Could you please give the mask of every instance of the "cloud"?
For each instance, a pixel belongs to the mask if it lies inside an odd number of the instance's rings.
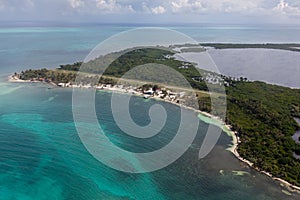
[[[81,7],[85,5],[84,1],[80,0],[69,0],[70,5],[72,8],[76,8]]]
[[[4,9],[5,7],[5,5],[3,1],[1,0],[0,1],[0,10]]]
[[[191,2],[188,0],[177,0],[179,1],[171,2],[172,7],[172,11],[175,13],[182,12],[188,12],[193,11],[194,13],[194,11],[198,12],[202,10],[203,8],[202,3],[199,1]]]
[[[146,2],[142,2],[142,10],[141,11],[145,13],[151,13],[150,9],[148,8],[150,7],[148,7]]]
[[[115,0],[96,0],[96,7],[100,10],[102,14],[106,14],[123,13],[134,12],[132,5],[123,5],[118,2]]]
[[[259,8],[260,3],[264,2],[262,1],[264,0],[254,0],[250,1],[240,0],[192,0],[178,0],[176,1],[172,1],[171,3],[172,11],[175,13],[191,13],[216,12],[220,13],[225,12],[225,13],[232,12],[241,12],[243,11],[250,12]]]
[[[0,9],[4,10],[19,11],[25,11],[34,8],[35,5],[34,0],[4,0],[0,0]]]
[[[290,6],[289,3],[285,2],[285,0],[280,0],[280,1],[277,5],[277,6],[273,8],[274,11],[279,13],[281,14],[293,16],[300,16],[300,8],[295,6]]]
[[[158,6],[151,9],[151,10],[153,14],[162,14],[166,12],[166,9],[162,6]]]
[[[81,14],[82,15],[96,15],[115,14],[122,14],[126,13],[135,12],[135,11],[132,6],[129,2],[125,2],[121,0],[67,0],[69,4],[69,5],[73,10],[69,12],[77,13],[76,12]],[[67,12],[68,10],[64,11]]]
[[[258,18],[263,22],[279,22],[278,19],[281,19],[280,23],[289,22],[298,23],[297,19],[300,14],[300,0],[207,0],[0,0],[0,20],[37,20],[54,20],[59,19],[85,21],[99,21],[103,20],[122,21],[140,21],[144,20],[148,22],[155,20],[164,20],[176,22],[181,20],[191,22],[206,22],[228,21],[232,22],[232,20],[243,23],[243,20],[247,22],[251,21],[256,22]]]

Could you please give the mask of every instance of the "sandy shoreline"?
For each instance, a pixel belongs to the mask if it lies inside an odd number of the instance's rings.
[[[251,167],[257,171],[266,175],[271,178],[275,181],[277,181],[281,183],[280,185],[285,187],[289,189],[291,191],[300,193],[300,187],[292,184],[280,178],[274,176],[268,172],[258,169],[260,168],[254,167],[254,163],[248,160],[241,157],[238,152],[238,144],[241,142],[236,132],[232,130],[230,125],[227,124],[222,120],[218,117],[206,112],[198,110],[194,108],[178,103],[164,99],[153,97],[149,97],[152,99],[158,100],[173,104],[186,109],[194,111],[196,113],[213,120],[218,123],[209,122],[205,121],[207,123],[212,123],[217,126],[218,126],[231,137],[232,137],[232,146],[226,149],[227,150],[233,153],[233,154],[237,159]],[[10,82],[21,83],[46,83],[41,81],[22,80],[18,78],[13,75],[12,75],[8,77],[8,81]],[[114,88],[105,88],[100,90],[105,91],[110,91],[129,94],[130,93],[120,89]],[[143,97],[143,94],[136,93],[132,95]],[[48,84],[58,86],[54,83],[50,82],[46,84]]]
[[[42,81],[38,81],[24,80],[20,79],[13,75],[9,75],[11,76],[8,76],[8,82],[17,83],[39,83]]]

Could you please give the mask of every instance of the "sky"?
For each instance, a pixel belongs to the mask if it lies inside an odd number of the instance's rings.
[[[300,24],[300,0],[0,0],[0,21],[4,22],[21,21],[85,22],[92,23],[150,23],[154,24],[167,23],[171,24],[182,23],[213,23],[242,24],[269,23],[292,24]]]

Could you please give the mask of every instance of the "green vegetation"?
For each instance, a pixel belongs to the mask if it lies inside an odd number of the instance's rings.
[[[185,48],[181,49],[182,54],[183,53],[192,52],[203,52],[206,50],[203,48],[196,47],[193,47],[189,48]]]
[[[73,64],[62,65],[61,64],[59,69],[62,69],[70,71],[77,71],[81,68],[79,67],[84,63],[82,62],[77,62]]]
[[[162,49],[158,49],[146,48],[144,49],[137,49],[127,52],[122,55],[119,53],[115,53],[104,56],[91,61],[82,65],[80,71],[89,73],[102,74],[109,77],[121,77],[127,72],[133,69],[137,66],[154,63],[157,64],[165,65],[172,68],[177,71],[181,74],[186,78],[193,88],[201,90],[208,90],[204,80],[202,79],[202,75],[209,72],[202,70],[200,72],[191,64],[176,60],[173,58],[166,58],[166,56],[170,56],[175,53]],[[143,72],[136,76],[128,77],[134,79],[139,78],[145,81],[150,77],[152,79],[148,81],[153,81],[154,73],[152,69],[148,67],[148,71],[146,67]],[[62,65],[59,70],[73,70],[78,71],[80,66],[75,62],[74,66],[70,65]],[[168,80],[172,80],[176,86],[176,81],[178,78],[175,74],[172,76],[168,73]],[[184,65],[187,65],[188,68],[180,68]],[[194,78],[199,78],[199,81],[194,81]],[[158,82],[161,80],[157,80]]]
[[[233,49],[252,48],[256,48],[275,49],[286,50],[295,51],[300,51],[300,44],[273,44],[269,43],[263,44],[241,44],[223,43],[203,43],[202,46],[211,47],[213,47],[217,49]]]
[[[299,125],[295,122],[294,117],[300,118],[300,90],[267,84],[262,82],[248,82],[245,78],[235,79],[202,70],[200,74],[191,63],[186,63],[175,60],[167,56],[174,54],[168,50],[151,49],[147,48],[129,51],[123,55],[119,54],[111,54],[105,57],[99,58],[82,65],[81,71],[97,74],[102,72],[104,75],[99,82],[104,83],[115,84],[117,79],[136,66],[151,63],[162,64],[170,67],[182,74],[194,89],[207,91],[207,87],[204,80],[208,74],[213,75],[217,79],[223,78],[226,84],[227,102],[227,111],[226,122],[232,126],[233,130],[237,131],[241,140],[238,150],[241,156],[249,160],[254,163],[256,167],[269,172],[294,184],[300,186],[300,161],[293,157],[293,153],[300,154],[300,145],[293,141],[291,136],[299,129]],[[36,79],[42,79],[55,82],[74,82],[76,73],[79,69],[81,63],[76,63],[73,65],[63,65],[57,70],[49,70],[45,69],[37,70],[28,70],[19,74],[20,78],[25,80]],[[197,95],[199,100],[199,110],[211,112],[210,96],[204,92],[197,91]],[[144,71],[140,71],[138,77],[146,81],[148,77],[153,77],[153,71],[150,64]],[[81,83],[86,83],[91,82],[92,75],[85,75]],[[248,45],[256,48],[261,47],[271,47],[270,43],[265,45]],[[169,79],[176,82],[176,78],[171,73]],[[227,44],[217,46],[219,48],[225,48]],[[242,48],[238,45],[228,45],[230,46]],[[114,61],[113,60],[116,56],[120,58]],[[103,69],[108,65],[110,66],[105,70]],[[157,79],[158,83],[160,79],[158,75]],[[218,96],[221,99],[226,97]],[[97,81],[97,75],[94,75]],[[128,78],[137,78],[128,76]],[[217,115],[220,113],[212,113]],[[183,65],[187,67],[182,68]]]
[[[269,172],[276,176],[284,179],[294,184],[300,185],[300,161],[293,157],[293,152],[299,153],[300,145],[293,140],[292,135],[300,128],[293,117],[300,117],[300,90],[291,89],[279,86],[271,85],[261,82],[240,82],[235,85],[227,88],[228,99],[227,106],[227,123],[231,124],[234,130],[238,131],[241,141],[238,150],[241,156],[249,160],[254,163],[256,167]]]
[[[238,147],[238,151],[241,156],[254,163],[254,166],[262,170],[269,172],[275,176],[288,181],[296,185],[300,186],[300,161],[293,157],[293,152],[300,156],[300,144],[295,142],[292,137],[299,128],[299,126],[294,119],[294,117],[300,118],[300,90],[267,84],[262,82],[244,82],[237,82],[233,85],[226,87],[227,99],[227,110],[226,123],[232,125],[232,129],[238,132],[241,142]],[[208,96],[204,96],[199,98],[200,109],[210,110],[210,100]]]
[[[61,83],[66,83],[70,82],[75,81],[76,75],[76,73],[72,71],[66,71],[52,70],[44,69],[34,70],[30,69],[25,71],[24,72],[23,70],[19,76],[20,79],[25,80],[36,80],[48,82]]]

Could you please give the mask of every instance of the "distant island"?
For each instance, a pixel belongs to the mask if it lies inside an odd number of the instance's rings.
[[[237,78],[230,77],[203,70],[199,73],[193,63],[179,61],[173,58],[175,52],[171,49],[163,49],[145,48],[143,49],[135,49],[127,51],[116,60],[112,62],[105,71],[102,67],[106,62],[121,54],[117,53],[112,54],[90,61],[87,67],[91,73],[82,77],[80,84],[75,84],[76,75],[81,66],[86,64],[80,62],[66,65],[61,65],[58,69],[52,70],[47,69],[31,70],[31,69],[12,75],[11,79],[17,81],[37,81],[49,83],[63,87],[81,87],[101,89],[114,89],[126,92],[136,93],[142,95],[146,98],[153,97],[163,99],[209,113],[213,116],[219,116],[223,114],[216,111],[212,114],[210,98],[206,82],[212,86],[220,84],[224,84],[227,96],[227,110],[225,123],[228,124],[235,133],[236,141],[238,145],[234,151],[236,156],[256,169],[280,180],[293,188],[300,189],[300,161],[294,155],[300,155],[300,144],[295,142],[292,137],[300,128],[294,118],[300,118],[300,89],[293,89],[257,81],[252,82],[243,77]],[[185,88],[180,88],[169,85],[164,85],[158,82],[148,82],[147,77],[151,75],[151,70],[143,71],[144,83],[143,87],[134,87],[134,81],[142,81],[130,79],[123,80],[122,86],[118,83],[119,79],[128,71],[139,65],[147,64],[148,63],[154,63],[167,65],[182,74],[196,92],[199,104],[199,108],[189,104],[189,91]],[[298,50],[299,45],[271,45],[266,44],[258,45],[224,44],[205,44],[202,46],[212,46],[218,48],[235,48],[239,47],[248,48],[248,47],[255,48],[266,47],[278,49]],[[190,46],[191,50],[201,51],[200,47]],[[216,92],[217,98],[224,98],[224,96],[220,95]],[[102,73],[104,75],[100,78],[97,74]]]
[[[270,49],[287,50],[292,51],[296,51],[300,52],[300,44],[290,43],[275,44],[271,43],[259,44],[245,44],[227,43],[201,43],[202,46],[207,47],[213,47],[217,49],[234,49],[251,48],[255,48]]]

